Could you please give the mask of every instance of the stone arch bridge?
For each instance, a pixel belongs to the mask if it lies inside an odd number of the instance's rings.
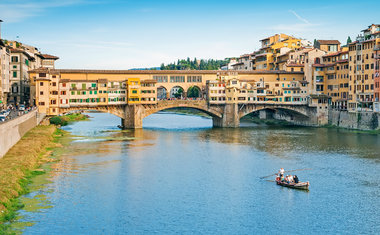
[[[261,119],[265,119],[270,115],[278,119],[281,119],[289,121],[299,125],[316,126],[320,123],[319,119],[321,118],[316,107],[311,107],[305,104],[301,105],[271,104],[261,104],[257,103],[251,104],[239,104],[235,103],[229,104],[210,104],[205,100],[161,100],[156,104],[145,104],[123,105],[88,106],[81,106],[65,108],[60,108],[60,114],[78,110],[95,110],[113,114],[121,118],[123,128],[129,129],[142,128],[143,119],[152,114],[164,110],[172,108],[190,108],[202,111],[212,117],[214,127],[238,127],[240,124],[240,119],[249,114],[255,112],[259,112]]]

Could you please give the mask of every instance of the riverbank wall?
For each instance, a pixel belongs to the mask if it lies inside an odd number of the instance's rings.
[[[330,109],[328,117],[329,117],[329,125],[330,125],[342,128],[358,130],[379,130],[380,128],[380,115],[379,113],[369,112],[354,112],[342,111]]]
[[[19,117],[4,123],[0,124],[0,158],[2,158],[8,151],[13,146],[22,138],[22,136],[41,122],[45,116],[40,114],[35,110],[30,112]]]
[[[3,223],[13,220],[16,216],[16,211],[23,206],[21,202],[17,200],[19,196],[28,192],[28,185],[32,176],[42,174],[46,171],[37,168],[47,162],[55,161],[50,155],[53,149],[61,146],[58,142],[58,140],[64,133],[52,125],[39,125],[29,131],[6,153],[4,157],[0,159],[0,234],[8,234],[7,231],[9,225]]]

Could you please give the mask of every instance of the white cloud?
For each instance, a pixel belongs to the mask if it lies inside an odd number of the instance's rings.
[[[100,3],[96,1],[80,0],[45,0],[39,1],[33,0],[29,1],[25,0],[5,0],[0,3],[0,15],[4,21],[9,22],[19,22],[31,17],[39,15],[50,8],[56,8],[84,4],[95,4]]]
[[[298,18],[298,19],[306,24],[310,24],[310,22],[304,18],[303,18],[296,13],[295,11],[291,10],[288,11],[290,12]]]
[[[301,23],[280,24],[273,26],[272,29],[279,31],[297,32],[314,31],[315,31],[317,26],[319,26],[319,24],[314,24],[302,17],[294,11],[293,10],[289,10],[289,12],[293,14]]]

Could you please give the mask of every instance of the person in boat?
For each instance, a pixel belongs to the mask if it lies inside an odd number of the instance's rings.
[[[281,181],[284,181],[284,171],[285,173],[284,168],[282,168],[280,169],[278,174]]]
[[[297,175],[294,175],[293,180],[294,178],[294,183],[297,183],[295,184],[299,183],[299,179],[298,179]]]
[[[293,176],[291,175],[288,176],[288,181],[289,183],[293,183]]]

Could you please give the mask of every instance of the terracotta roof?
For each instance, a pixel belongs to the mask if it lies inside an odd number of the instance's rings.
[[[290,63],[285,66],[292,67],[304,67],[304,65],[302,64]]]
[[[30,60],[34,60],[34,56],[33,58],[30,54],[23,50],[12,48],[10,48],[10,52],[13,53],[22,53],[27,56]]]
[[[239,79],[240,82],[256,82],[256,80],[250,79]]]
[[[50,69],[41,67],[33,70],[29,70],[28,73],[47,73],[50,71],[48,70]]]
[[[311,66],[316,67],[325,67],[325,64],[314,64]]]
[[[39,54],[38,56],[42,57],[44,59],[51,59],[56,60],[60,58],[52,55],[46,54]]]
[[[244,54],[239,57],[242,58],[249,57],[251,55],[249,54]]]
[[[144,80],[141,80],[142,83],[157,83],[157,81],[153,79],[148,79]]]
[[[344,63],[348,62],[348,59],[343,59],[345,60],[340,60],[335,63]]]
[[[100,70],[78,69],[49,69],[50,74],[74,73],[75,74],[82,73],[105,74],[149,74],[153,75],[160,74],[196,74],[200,75],[205,74],[215,74],[222,73],[222,70]],[[249,71],[245,70],[230,70],[227,72],[235,72],[238,74],[296,74],[304,74],[304,72],[290,72],[282,70],[253,70]],[[48,69],[46,68],[40,68],[38,69],[30,70],[29,73],[33,73],[39,72],[40,69]]]
[[[336,52],[324,55],[321,57],[325,57],[336,56],[342,53],[339,51],[340,52]]]
[[[339,44],[341,43],[337,40],[317,40],[319,43],[324,45],[327,44]]]
[[[98,82],[101,83],[107,83],[108,81],[108,79],[98,79]]]

